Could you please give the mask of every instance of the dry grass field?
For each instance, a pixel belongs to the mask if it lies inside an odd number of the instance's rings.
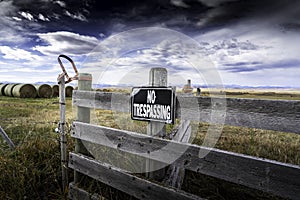
[[[47,99],[23,99],[0,96],[0,126],[5,130],[17,147],[12,151],[1,137],[0,142],[0,199],[63,199],[66,195],[61,191],[60,158],[59,136],[54,131],[59,120],[59,107],[57,98]],[[216,148],[279,161],[293,164],[300,165],[300,135],[289,133],[284,133],[265,130],[251,129],[239,127],[225,126],[218,142]],[[287,99],[300,100],[300,91],[243,91],[229,90],[226,97],[281,99]],[[146,123],[137,121],[127,126],[125,115],[122,122],[122,117],[115,118],[111,111],[103,110],[97,110],[96,114],[99,124],[107,126],[141,132],[145,132]],[[220,188],[224,188],[236,187],[229,184],[223,187],[213,179],[210,183],[206,183],[201,186],[203,193],[208,193],[207,198],[214,199],[232,199],[239,196],[240,192],[232,195],[231,190],[224,192]],[[209,124],[202,123],[194,124],[198,131],[193,143],[201,145],[205,136]],[[74,117],[74,110],[71,104],[71,99],[67,97],[67,116],[68,128]],[[71,151],[74,146],[74,142],[72,138],[68,137],[68,147]],[[251,198],[262,199],[266,196],[251,196],[252,192],[248,192]],[[72,179],[72,172],[69,172],[70,179]],[[169,132],[173,127],[167,126]],[[204,89],[201,94],[207,95]],[[187,179],[185,184],[192,180]],[[201,178],[206,180],[210,177]],[[213,188],[211,191],[206,188]],[[246,190],[241,190],[244,194]],[[202,177],[196,177],[198,180]],[[122,128],[119,124],[123,124]]]
[[[202,95],[207,96],[211,95],[212,96],[220,94],[224,94],[229,98],[250,98],[261,99],[280,100],[278,99],[285,100],[300,100],[300,90],[298,89],[227,89],[224,91],[217,90],[204,88],[203,90],[202,88]]]

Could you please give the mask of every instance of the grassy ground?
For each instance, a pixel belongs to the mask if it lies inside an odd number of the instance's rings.
[[[16,145],[16,149],[12,151],[1,137],[0,140],[0,199],[63,199],[66,195],[61,191],[60,158],[59,136],[54,131],[59,120],[59,107],[57,98],[47,99],[22,99],[6,97],[0,97],[0,124],[12,140]],[[231,151],[280,161],[300,165],[300,135],[270,131],[237,127],[225,126],[222,134],[216,146],[218,148]],[[123,116],[110,111],[100,110],[95,113],[98,124],[140,132],[146,132],[146,122],[131,122],[128,115]],[[234,195],[229,192],[218,191],[225,187],[215,186],[222,184],[212,181],[206,186],[216,191],[204,191],[216,199],[226,199],[226,192],[229,197]],[[198,144],[202,144],[204,138],[209,124],[200,123],[193,126],[197,126],[198,132],[193,143]],[[67,121],[69,125],[74,118],[71,102],[71,99],[67,99]],[[68,144],[69,150],[73,150],[74,144],[72,139],[68,137]],[[272,94],[275,99],[282,98],[286,99],[286,96],[282,97]],[[168,125],[168,132],[173,128]],[[72,179],[72,172],[69,172],[70,179]],[[227,185],[225,188],[236,187]],[[192,185],[202,184],[193,182]],[[210,177],[201,177],[206,180]],[[260,98],[261,94],[257,96],[253,96]],[[240,94],[242,97],[248,96]],[[193,180],[189,179],[186,183]],[[253,198],[250,194],[249,198]],[[196,177],[197,180],[201,178]]]
[[[0,179],[0,199],[60,199],[65,196],[61,190],[60,159],[60,151],[58,135],[54,131],[59,120],[59,108],[57,103],[58,99],[23,99],[4,97],[0,97],[0,124],[16,146],[16,150],[11,150],[2,138],[0,138],[0,168],[1,174]],[[70,99],[67,105],[70,111]],[[67,116],[71,116],[69,111]],[[73,140],[69,140],[70,145]],[[69,117],[68,121],[71,121]]]
[[[281,90],[271,89],[226,89],[226,91],[215,90],[213,89],[208,89],[204,88],[203,90],[202,88],[202,94],[203,96],[207,96],[211,95],[212,96],[222,94],[226,94],[227,99],[228,98],[253,98],[258,99],[285,100],[300,100],[300,90],[284,89]]]

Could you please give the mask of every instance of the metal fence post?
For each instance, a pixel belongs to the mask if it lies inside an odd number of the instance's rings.
[[[11,149],[14,149],[15,147],[14,143],[12,141],[5,132],[0,125],[0,133],[3,138],[8,144]]]
[[[66,142],[65,123],[66,108],[65,91],[65,75],[61,75],[59,78],[59,97],[60,117],[59,127],[60,139],[61,157],[62,177],[62,185],[63,193],[67,187],[68,183],[68,176],[67,157],[67,149],[66,145],[67,141]]]
[[[92,75],[87,73],[79,73],[78,80],[78,90],[92,91]],[[88,123],[90,123],[90,108],[82,107],[78,106],[77,109],[77,121]],[[81,153],[87,155],[89,154],[87,150],[80,139],[76,139],[75,142],[75,152],[77,153]],[[79,183],[81,178],[81,175],[77,172],[75,170],[74,175],[74,181],[75,183]]]

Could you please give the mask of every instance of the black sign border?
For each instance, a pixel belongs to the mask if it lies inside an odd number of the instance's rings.
[[[175,118],[176,98],[176,93],[175,88],[171,86],[167,87],[157,86],[159,87],[151,86],[143,86],[141,87],[133,87],[131,93],[131,98],[130,102],[131,110],[131,118],[132,120],[145,121],[151,122],[151,121],[164,123],[167,124],[175,124]],[[139,117],[140,118],[135,118],[133,115],[133,105],[134,95],[132,95],[132,93],[134,89],[143,89],[150,90],[148,89],[161,90],[170,90],[172,94],[171,101],[172,120],[172,122],[168,123],[167,120],[163,120],[151,119]]]

